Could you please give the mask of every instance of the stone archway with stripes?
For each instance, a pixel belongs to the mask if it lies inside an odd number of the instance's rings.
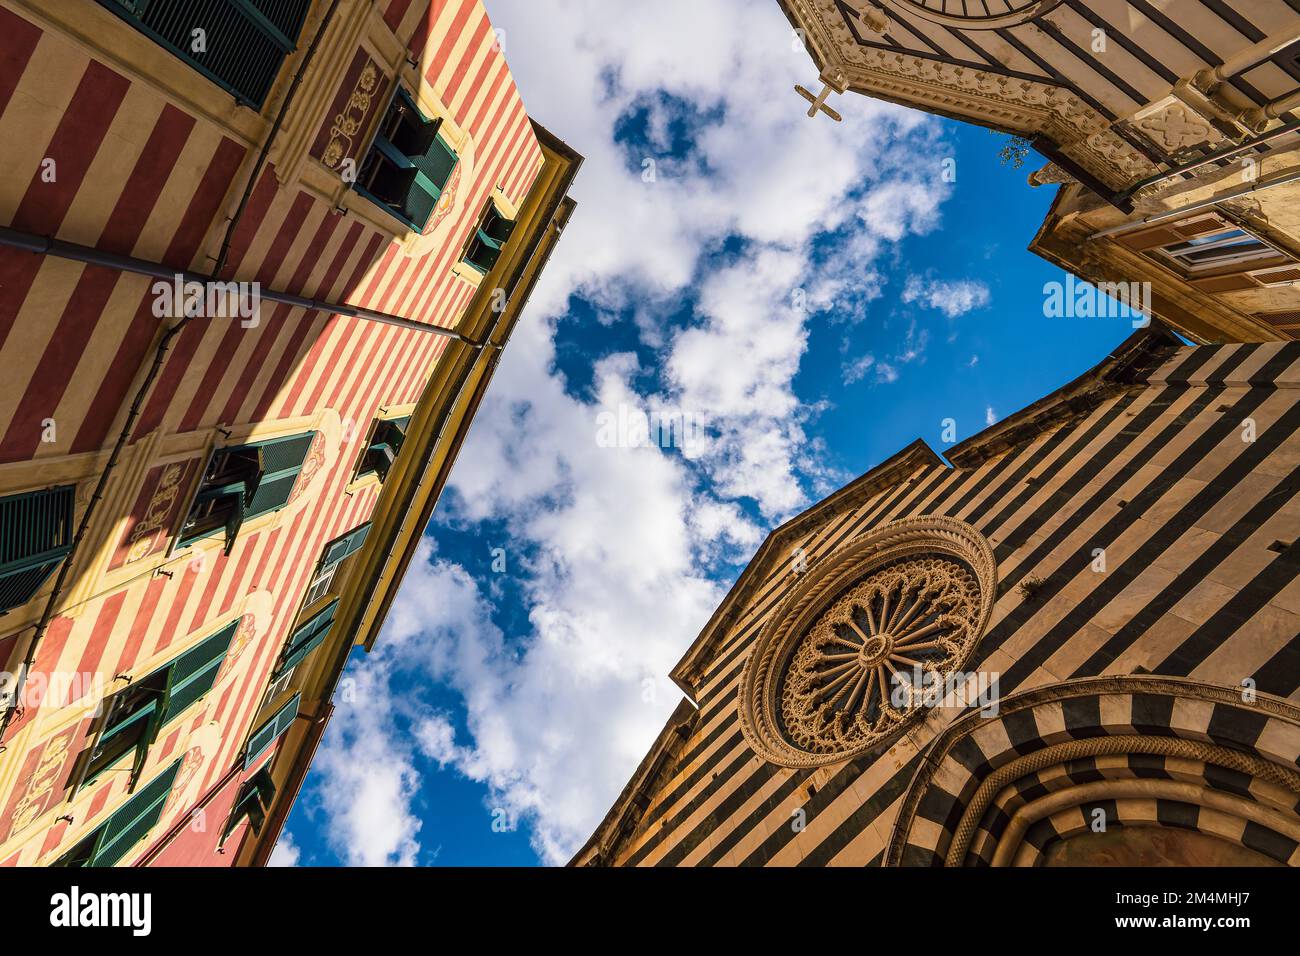
[[[899,866],[1023,866],[1067,862],[1125,862],[1159,853],[1191,854],[1199,863],[1300,865],[1300,708],[1279,698],[1177,678],[1130,676],[1074,680],[1042,687],[1004,699],[995,717],[973,712],[956,721],[933,742],[902,803],[884,865]]]

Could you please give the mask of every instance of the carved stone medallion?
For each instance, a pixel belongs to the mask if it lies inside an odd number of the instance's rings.
[[[816,766],[855,757],[894,738],[923,711],[921,687],[944,686],[968,661],[986,625],[996,590],[996,566],[990,547],[977,530],[953,518],[927,517],[893,522],[863,537],[812,571],[776,611],[760,635],[742,673],[740,719],[747,741],[763,759],[789,767]]]

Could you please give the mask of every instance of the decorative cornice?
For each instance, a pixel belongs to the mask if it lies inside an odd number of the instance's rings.
[[[789,17],[804,34],[806,46],[823,73],[840,72],[853,90],[943,115],[1009,131],[1027,137],[1046,136],[1066,154],[1109,186],[1118,190],[1157,171],[1156,166],[1118,133],[1104,116],[1068,89],[1049,81],[925,57],[901,50],[861,45],[836,4],[825,0],[784,0]]]

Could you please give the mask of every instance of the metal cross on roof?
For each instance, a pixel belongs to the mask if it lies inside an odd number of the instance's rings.
[[[796,85],[794,88],[797,93],[812,104],[807,113],[807,117],[814,118],[820,110],[836,122],[842,122],[842,116],[835,110],[827,105],[825,101],[834,88],[830,84],[824,83],[820,92],[815,96],[807,89],[801,85]]]

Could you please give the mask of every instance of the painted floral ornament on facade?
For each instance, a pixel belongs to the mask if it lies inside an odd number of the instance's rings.
[[[785,766],[809,767],[848,759],[891,740],[923,712],[916,691],[923,684],[945,683],[958,674],[970,658],[987,623],[996,589],[996,565],[989,545],[975,529],[953,518],[927,517],[894,522],[852,544],[808,576],[772,615],[742,673],[741,724],[749,743],[763,759]]]
[[[326,458],[326,437],[324,431],[317,431],[302,466],[299,477],[290,495],[288,503],[292,503],[301,497],[325,464]]]
[[[367,61],[357,80],[356,86],[348,98],[342,111],[335,115],[330,131],[331,137],[321,158],[324,165],[332,169],[337,167],[344,158],[354,154],[355,146],[354,140],[361,130],[365,119],[370,110],[372,99],[377,91],[379,75],[376,65],[371,61]]]
[[[215,683],[219,683],[237,668],[245,651],[253,644],[258,634],[255,615],[251,613],[244,613],[239,619],[236,631],[222,664]]]
[[[451,213],[455,205],[462,174],[463,162],[458,161],[446,186],[440,194],[431,217],[422,234],[428,235],[435,231],[438,227]]]

